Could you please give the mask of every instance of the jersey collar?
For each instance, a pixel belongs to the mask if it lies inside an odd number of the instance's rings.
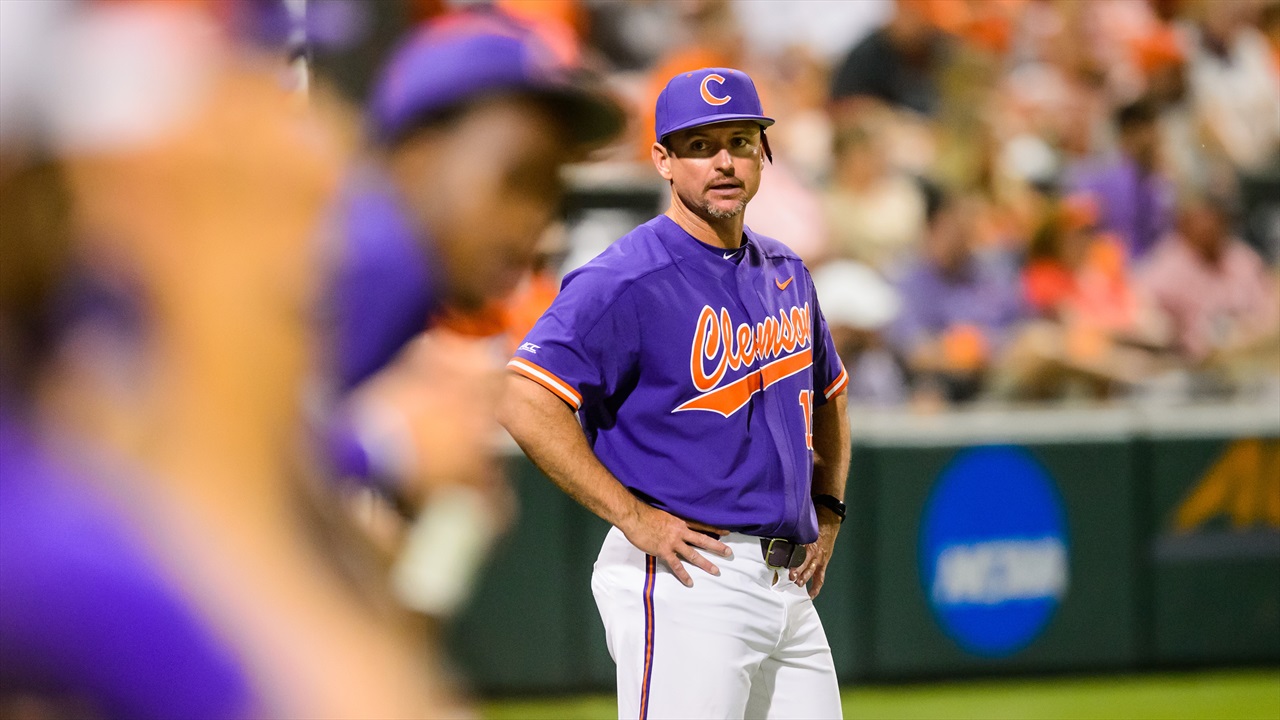
[[[750,234],[744,225],[743,245],[732,254],[737,255],[737,261],[725,257],[726,249],[704,243],[693,236],[668,216],[660,215],[655,220],[655,230],[672,256],[682,264],[690,266],[717,277],[733,276],[738,267],[751,261],[758,254],[755,245],[750,239]]]

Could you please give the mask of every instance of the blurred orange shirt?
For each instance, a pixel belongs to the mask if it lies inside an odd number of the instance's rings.
[[[1138,300],[1129,276],[1123,249],[1115,239],[1104,236],[1090,243],[1080,267],[1073,271],[1059,261],[1048,259],[1033,261],[1024,269],[1022,277],[1024,296],[1032,308],[1041,315],[1069,315],[1071,319],[1097,328],[1115,331],[1131,330],[1138,317]]]
[[[500,301],[493,301],[477,311],[464,313],[456,310],[447,310],[433,320],[432,324],[445,327],[461,335],[476,338],[495,338],[500,336],[513,352],[544,312],[549,308],[558,293],[558,284],[553,274],[544,271],[530,274],[512,295]]]
[[[1057,260],[1041,259],[1030,262],[1022,272],[1022,280],[1024,295],[1030,307],[1039,315],[1050,314],[1063,302],[1076,292],[1075,276]]]

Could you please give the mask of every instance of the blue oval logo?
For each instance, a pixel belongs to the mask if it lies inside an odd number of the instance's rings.
[[[1024,648],[1042,633],[1068,589],[1069,561],[1065,509],[1050,475],[1025,449],[1009,446],[993,446],[962,450],[940,474],[925,508],[921,526],[919,558],[925,593],[942,629],[966,651],[985,657],[1004,657]]]

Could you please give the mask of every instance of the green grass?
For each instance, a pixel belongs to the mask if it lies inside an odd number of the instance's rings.
[[[1124,676],[1088,678],[956,682],[899,686],[851,687],[841,692],[845,717],[850,720],[1249,720],[1280,720],[1280,669],[1272,670]],[[617,717],[612,696],[582,696],[565,698],[486,702],[484,716],[493,720],[582,720]]]

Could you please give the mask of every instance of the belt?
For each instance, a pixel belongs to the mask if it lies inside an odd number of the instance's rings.
[[[804,563],[807,553],[806,546],[793,541],[781,538],[760,538],[762,554],[767,566],[773,569],[797,568]]]
[[[768,538],[760,537],[760,541],[763,558],[767,566],[773,569],[786,569],[798,567],[803,564],[807,556],[807,551],[804,545],[784,538]],[[695,530],[695,531],[717,540],[722,539],[719,535],[703,530]]]

